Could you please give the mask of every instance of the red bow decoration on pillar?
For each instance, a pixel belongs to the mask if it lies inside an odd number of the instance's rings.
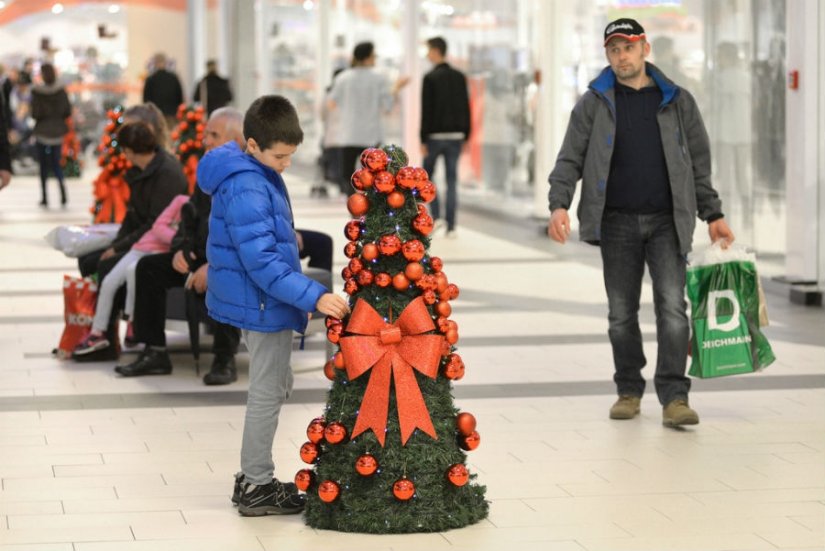
[[[409,303],[395,323],[387,323],[370,304],[359,298],[344,331],[356,334],[341,338],[340,345],[349,379],[354,379],[372,369],[355,426],[352,433],[353,438],[369,429],[373,430],[380,443],[384,446],[389,403],[390,375],[394,378],[402,444],[404,445],[417,427],[433,438],[437,437],[414,373],[414,369],[431,378],[436,377],[441,356],[443,335],[437,334],[425,334],[436,329],[422,297],[418,297]]]

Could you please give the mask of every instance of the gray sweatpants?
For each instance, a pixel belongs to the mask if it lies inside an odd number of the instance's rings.
[[[273,441],[277,426],[281,407],[290,395],[293,385],[293,375],[290,363],[293,331],[285,330],[274,333],[265,333],[247,330],[242,330],[242,338],[249,352],[249,388],[243,434],[241,457],[241,469],[248,482],[257,485],[269,484],[274,476],[274,464],[272,454]]]

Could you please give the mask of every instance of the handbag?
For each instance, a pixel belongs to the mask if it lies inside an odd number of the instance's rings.
[[[76,346],[90,333],[95,311],[98,289],[97,281],[92,277],[82,278],[64,275],[63,287],[64,303],[64,316],[65,326],[55,353],[60,358],[70,358]]]

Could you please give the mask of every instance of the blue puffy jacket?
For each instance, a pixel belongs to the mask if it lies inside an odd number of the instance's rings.
[[[241,151],[234,141],[209,152],[199,163],[197,173],[198,184],[204,192],[212,196],[212,204],[207,245],[207,259],[209,263],[206,302],[210,317],[220,322],[246,329],[263,332],[274,332],[286,329],[304,332],[307,322],[307,312],[314,311],[317,301],[327,290],[321,285],[302,274],[288,195],[283,180],[277,172]]]

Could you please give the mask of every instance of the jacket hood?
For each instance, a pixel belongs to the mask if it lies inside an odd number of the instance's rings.
[[[661,90],[663,95],[662,106],[672,102],[677,98],[680,92],[680,88],[663,74],[653,63],[645,62],[646,72],[653,80],[657,87]],[[616,81],[616,77],[611,67],[607,65],[597,77],[590,82],[589,88],[602,96],[606,96],[607,92],[615,87]]]
[[[209,195],[214,195],[223,182],[236,175],[243,172],[251,172],[258,173],[269,181],[282,183],[280,175],[273,169],[264,165],[251,156],[242,151],[236,142],[231,141],[210,151],[198,162],[197,181],[200,188]]]
[[[43,84],[41,85],[37,85],[32,88],[32,91],[41,94],[54,94],[58,92],[63,89],[62,85],[55,83],[50,85]]]

